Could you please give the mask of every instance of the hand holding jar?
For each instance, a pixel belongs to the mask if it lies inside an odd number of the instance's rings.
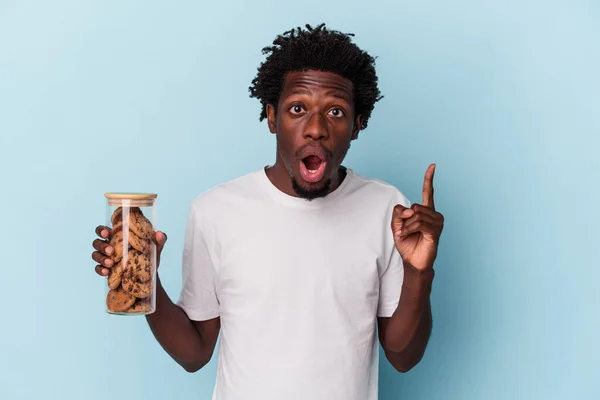
[[[106,276],[106,311],[111,314],[130,315],[146,315],[154,312],[156,307],[156,273],[159,259],[166,237],[163,233],[155,231],[154,226],[156,222],[156,194],[136,193],[106,193],[107,204],[106,225],[96,227],[96,233],[101,239],[94,240],[92,258],[97,262],[96,271],[100,276]]]

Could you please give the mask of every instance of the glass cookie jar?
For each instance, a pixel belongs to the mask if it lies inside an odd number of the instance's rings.
[[[155,204],[157,195],[150,193],[105,193],[106,201],[106,226],[110,228],[108,243],[113,248],[113,252],[110,256],[114,263],[106,279],[105,292],[105,300],[106,312],[119,315],[146,315],[154,312],[156,307],[156,235],[154,227],[156,222],[156,209]]]

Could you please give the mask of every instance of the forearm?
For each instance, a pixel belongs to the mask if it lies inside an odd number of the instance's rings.
[[[391,317],[386,327],[384,349],[389,360],[398,370],[409,370],[421,360],[430,337],[432,325],[432,318],[430,300],[431,287],[434,273],[432,269],[422,272],[417,270],[406,264],[402,292],[397,309]]]
[[[181,308],[172,302],[162,285],[157,275],[156,311],[146,316],[147,321],[156,339],[167,353],[178,363],[188,371],[194,371],[199,369],[205,365],[210,359],[212,350],[208,344],[204,342],[202,337],[192,322]]]

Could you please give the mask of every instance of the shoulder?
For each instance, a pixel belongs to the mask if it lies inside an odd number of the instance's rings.
[[[368,196],[372,201],[384,203],[387,205],[393,205],[400,204],[406,207],[410,207],[411,202],[399,188],[391,183],[378,178],[368,177],[352,170],[353,186],[353,191],[354,191],[361,195]]]
[[[254,171],[212,187],[198,194],[190,203],[190,210],[197,213],[206,213],[206,210],[210,210],[213,212],[218,209],[222,208],[229,202],[250,197],[252,193],[256,191],[260,181],[259,171]]]

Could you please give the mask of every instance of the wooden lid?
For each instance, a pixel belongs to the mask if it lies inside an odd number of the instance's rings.
[[[112,200],[149,200],[157,198],[157,194],[149,193],[133,193],[115,192],[110,193],[105,193],[105,198]]]
[[[133,206],[144,207],[153,206],[154,202],[157,197],[157,194],[149,193],[133,193],[115,192],[110,193],[105,193],[109,206]]]

